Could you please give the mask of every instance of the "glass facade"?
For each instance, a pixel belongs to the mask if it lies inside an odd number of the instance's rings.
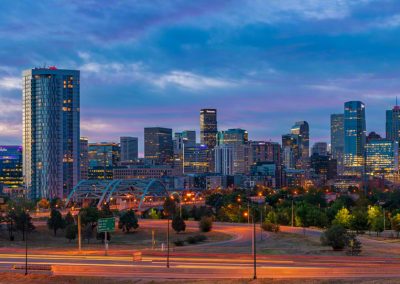
[[[90,143],[89,146],[88,156],[89,162],[88,178],[91,179],[107,179],[105,180],[113,179],[113,171],[114,167],[117,167],[120,160],[120,146],[116,143],[112,143],[102,142],[100,143]]]
[[[0,146],[0,184],[7,187],[12,188],[17,188],[23,186],[22,163],[22,146]]]
[[[89,158],[88,155],[88,138],[84,137],[81,137],[80,140],[80,180],[84,180],[88,179]]]
[[[173,163],[173,155],[174,157],[172,134],[172,129],[159,127],[149,127],[144,129],[144,150],[145,158],[152,160],[156,163],[161,164],[169,164]]]
[[[138,138],[136,137],[120,137],[121,157],[121,161],[134,161],[138,159]]]
[[[67,196],[79,180],[80,116],[80,72],[76,70],[62,70],[52,67],[48,68],[37,68],[23,71],[23,169],[24,181],[31,198],[62,198]]]
[[[217,135],[217,145],[228,144],[238,144],[236,145],[244,144],[248,142],[248,133],[246,130],[240,129],[229,129],[227,130],[218,132]]]
[[[366,169],[368,175],[376,175],[388,173],[393,173],[398,171],[398,142],[386,139],[382,139],[378,140],[373,140],[369,141],[366,145]]]
[[[337,170],[338,174],[342,174],[343,172],[343,167],[344,145],[344,114],[332,114],[330,120],[331,146],[331,150],[332,158],[336,160],[337,160]]]
[[[344,104],[344,161],[345,173],[348,175],[361,175],[364,171],[364,161],[366,138],[365,106],[362,102],[358,101],[349,101]]]
[[[386,138],[390,140],[393,140],[400,141],[400,108],[399,106],[395,106],[392,110],[387,110],[386,113]]]
[[[209,149],[213,149],[216,145],[216,136],[218,132],[217,127],[217,110],[215,109],[201,109],[200,112],[200,143],[207,146]]]

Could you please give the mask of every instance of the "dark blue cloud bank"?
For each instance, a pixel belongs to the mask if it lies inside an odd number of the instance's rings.
[[[36,66],[55,65],[60,68],[77,68],[81,70],[81,132],[93,141],[117,140],[120,135],[133,135],[142,137],[143,126],[169,126],[175,130],[198,129],[198,110],[204,107],[218,107],[220,128],[241,127],[249,130],[251,139],[265,139],[280,140],[280,134],[287,132],[295,120],[306,120],[310,123],[312,140],[329,140],[329,113],[342,112],[344,100],[363,100],[367,105],[367,128],[384,134],[384,111],[393,105],[400,89],[400,3],[396,1],[370,1],[366,0],[348,1],[268,1],[258,0],[236,1],[20,1],[5,0],[1,2],[0,19],[0,144],[21,142],[21,70]]]

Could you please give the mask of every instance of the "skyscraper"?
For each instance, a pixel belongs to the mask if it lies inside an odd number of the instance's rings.
[[[128,137],[124,136],[126,137],[120,137],[121,160],[122,161],[134,161],[138,159],[138,138],[136,137]]]
[[[327,150],[327,143],[325,142],[315,142],[312,148],[312,155],[326,156],[328,155]]]
[[[104,179],[109,180],[113,179],[113,169],[118,166],[118,164],[120,161],[120,148],[118,144],[114,142],[102,142],[98,143],[90,143],[88,154],[89,162],[88,179]]]
[[[145,158],[152,160],[156,163],[162,164],[166,164],[173,163],[173,156],[174,152],[173,150],[172,129],[159,127],[148,127],[144,129],[144,146]]]
[[[216,136],[218,131],[217,128],[217,110],[215,109],[201,109],[200,112],[200,143],[206,145],[209,149],[213,149],[216,145]]]
[[[386,113],[386,138],[390,140],[400,141],[400,106],[395,105],[392,110],[387,110]]]
[[[380,175],[394,173],[398,171],[398,142],[393,140],[385,139],[373,139],[368,142],[365,147],[366,157],[366,168],[367,174],[372,175]]]
[[[364,171],[364,162],[366,138],[365,104],[359,101],[349,101],[344,104],[344,161],[345,173],[349,175],[362,175]]]
[[[291,132],[293,135],[297,135],[298,139],[298,143],[299,149],[298,148],[299,154],[299,158],[304,165],[308,162],[309,156],[309,124],[305,121],[299,121],[295,123],[295,125],[291,128]]]
[[[217,135],[217,145],[228,144],[238,144],[238,145],[247,143],[248,141],[248,133],[246,130],[240,129],[229,129],[227,130],[218,132]]]
[[[88,150],[89,152],[88,145],[88,138],[84,137],[81,137],[80,140],[80,180],[87,180],[88,178],[89,161]]]
[[[22,146],[0,146],[0,186],[3,185],[10,188],[15,188],[22,187],[23,183],[22,166]]]
[[[80,165],[79,161],[80,135],[80,72],[76,70],[62,70],[55,67],[35,68],[23,72],[23,165],[24,181],[31,198],[62,198],[67,196],[78,181]]]
[[[332,114],[330,119],[331,125],[330,124],[331,132],[331,146],[332,158],[336,160],[337,160],[337,172],[340,176],[343,172],[343,166],[344,144],[344,114]]]

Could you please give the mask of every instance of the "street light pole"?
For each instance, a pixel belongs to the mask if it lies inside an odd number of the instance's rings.
[[[27,243],[28,235],[28,217],[29,216],[25,215],[25,275],[29,274],[28,273],[28,241]]]
[[[253,279],[257,279],[256,268],[256,230],[255,213],[256,213],[254,209],[253,214],[253,267],[254,265]]]
[[[170,246],[169,242],[170,244],[169,235],[169,215],[167,218],[167,268],[171,267],[169,265],[169,258]]]
[[[291,216],[292,214],[291,219],[291,225],[293,228],[294,224],[294,205],[293,196],[292,198],[292,207],[291,214],[292,212]]]

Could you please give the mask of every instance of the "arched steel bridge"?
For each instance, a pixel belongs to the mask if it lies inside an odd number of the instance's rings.
[[[140,211],[146,208],[161,205],[169,194],[164,184],[158,180],[154,179],[119,179],[117,180],[81,180],[73,189],[66,201],[66,206],[75,206],[79,207],[86,203],[95,203],[98,208],[101,208],[102,204],[107,203],[121,207],[130,208],[134,208]]]

